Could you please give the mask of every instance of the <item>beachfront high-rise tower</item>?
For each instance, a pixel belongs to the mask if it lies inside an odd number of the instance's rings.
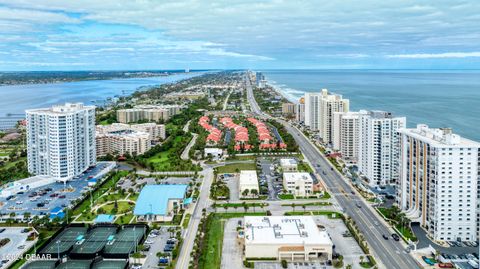
[[[380,111],[370,111],[360,115],[359,123],[358,156],[357,162],[359,171],[368,179],[368,184],[373,187],[381,185],[395,184],[399,176],[398,170],[399,140],[398,130],[406,126],[406,117],[394,117],[390,112]]]
[[[327,89],[322,89],[321,93],[305,93],[305,125],[310,127],[311,130],[318,131],[320,136],[325,143],[332,143],[333,127],[332,123],[333,119],[333,113],[338,112],[349,112],[349,99],[343,99],[341,95],[335,94],[329,94]]]
[[[66,103],[65,105],[61,105],[45,108],[26,110],[27,128],[27,145],[28,171],[35,175],[47,175],[64,181],[82,173],[90,166],[96,163],[95,124],[95,106],[85,106],[81,103]]]
[[[418,125],[416,129],[400,129],[401,139],[400,170],[400,179],[397,185],[397,201],[400,207],[413,222],[418,222],[435,241],[477,241],[479,224],[478,209],[479,164],[480,160],[480,143],[455,135],[450,128],[432,129],[425,125]]]

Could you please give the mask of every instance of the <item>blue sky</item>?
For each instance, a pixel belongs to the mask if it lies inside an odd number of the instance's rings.
[[[429,1],[396,0],[382,1],[356,0],[304,1],[268,0],[262,1],[238,0],[220,1],[198,0],[183,1],[151,0],[87,0],[83,1],[47,0],[0,0],[0,70],[93,70],[244,68],[269,69],[311,68],[340,69],[401,68],[426,69],[480,69],[480,1],[433,0]]]

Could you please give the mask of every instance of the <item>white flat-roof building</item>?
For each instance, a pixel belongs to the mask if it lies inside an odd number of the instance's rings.
[[[367,113],[367,111],[362,110],[358,112],[335,112],[333,116],[332,145],[334,150],[339,150],[341,153],[344,160],[354,163],[356,163],[358,156],[358,151],[360,131],[360,116]]]
[[[223,150],[219,148],[205,148],[204,151],[205,156],[210,156],[214,159],[216,160],[221,158],[223,154]]]
[[[278,260],[303,261],[327,261],[332,259],[333,244],[327,232],[318,228],[314,220],[311,216],[270,216],[266,217],[260,216],[245,216],[244,223],[245,258],[274,258]]]
[[[239,183],[239,192],[241,197],[248,197],[252,196],[252,190],[256,190],[256,191],[258,195],[259,190],[259,186],[258,181],[257,174],[255,170],[242,170],[241,172],[240,170]],[[243,194],[245,190],[249,189],[249,194],[246,196]]]
[[[297,171],[298,167],[298,163],[295,159],[291,158],[283,158],[281,159],[280,160],[280,167],[282,168],[283,172],[293,172]]]
[[[478,241],[479,217],[478,207],[479,203],[478,195],[479,185],[480,143],[460,137],[447,128],[437,129],[431,129],[426,125],[419,124],[416,128],[398,130],[401,135],[400,179],[397,185],[397,201],[400,207],[413,222],[418,222],[435,241],[474,241]]]
[[[305,197],[313,194],[313,180],[309,173],[305,172],[287,172],[283,174],[283,185],[285,189],[288,193],[294,194],[296,196],[300,196]]]
[[[48,108],[43,108],[26,110],[27,128],[27,148],[28,170],[31,174],[38,175],[46,175],[51,176],[60,180],[68,180],[82,173],[90,166],[96,163],[95,119],[95,106],[85,106],[81,103],[67,103],[63,105],[58,105]]]

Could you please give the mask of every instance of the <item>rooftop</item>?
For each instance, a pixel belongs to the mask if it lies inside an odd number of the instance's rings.
[[[292,158],[282,158],[284,159],[280,159],[280,165],[283,166],[287,166],[296,165],[298,164],[296,160]]]
[[[95,109],[95,106],[86,106],[82,103],[66,103],[63,105],[55,105],[51,107],[47,108],[42,108],[32,109],[26,110],[26,113],[40,113],[59,114],[69,114],[75,112],[86,110],[90,110]]]
[[[246,244],[283,244],[299,246],[310,245],[314,244],[331,245],[333,244],[327,232],[325,231],[320,231],[316,224],[311,216],[271,216],[267,217],[261,216],[244,216],[245,230],[245,238]]]
[[[429,126],[424,124],[418,124],[416,128],[406,128],[399,130],[399,132],[415,138],[425,142],[436,147],[467,147],[480,148],[480,143],[476,141],[471,140],[461,137],[460,135],[454,134],[450,128],[429,128]]]
[[[302,181],[313,182],[313,180],[310,174],[306,172],[285,172],[284,174],[283,172],[283,177],[284,177],[286,181]]]
[[[241,171],[240,172],[240,179],[239,177],[240,184],[248,184],[246,185],[254,184],[258,184],[257,174],[255,170],[243,170]]]
[[[173,199],[183,199],[187,190],[188,185],[146,185],[141,191],[136,203],[134,211],[134,215],[167,215],[168,200]]]

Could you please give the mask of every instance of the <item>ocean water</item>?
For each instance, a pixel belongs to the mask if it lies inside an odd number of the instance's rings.
[[[399,116],[406,116],[408,127],[414,127],[419,123],[427,124],[431,127],[452,127],[454,132],[473,140],[480,141],[480,70],[469,70],[465,71],[451,70],[432,71],[416,70],[263,70],[264,74],[269,83],[278,88],[292,100],[297,100],[306,92],[315,92],[325,88],[332,92],[342,94],[344,98],[350,99],[350,110],[355,111],[362,109],[390,111]]]
[[[72,82],[45,84],[14,85],[10,86],[0,86],[0,117],[10,114],[24,114],[26,109],[46,107],[67,102],[82,102],[86,104],[102,105],[105,100],[110,97],[128,95],[132,93],[140,87],[158,85],[173,82],[202,74],[201,72],[193,72],[186,74],[176,74],[168,76],[141,78],[98,80],[93,80]]]

